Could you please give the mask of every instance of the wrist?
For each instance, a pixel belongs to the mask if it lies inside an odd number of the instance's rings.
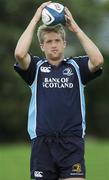
[[[79,33],[81,30],[79,26],[78,26],[76,22],[72,21],[71,24],[71,30],[75,33]]]
[[[32,22],[35,26],[39,21],[39,19],[35,14],[32,20]]]
[[[81,37],[83,34],[83,32],[79,27],[75,33],[77,37]]]
[[[34,31],[38,22],[38,18],[37,20],[35,16],[34,16],[31,21],[30,24],[30,26],[33,30]]]

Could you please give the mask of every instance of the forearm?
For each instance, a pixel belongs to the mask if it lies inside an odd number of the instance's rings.
[[[89,69],[92,71],[96,71],[103,63],[103,57],[101,53],[97,47],[92,41],[81,29],[75,21],[73,17],[72,16],[72,15],[68,9],[69,8],[65,8],[66,18],[66,24],[70,31],[71,31],[76,35],[80,42],[86,53],[89,57],[90,61],[89,59]]]
[[[15,55],[18,56],[19,56],[23,59],[27,54],[29,50],[32,40],[33,36],[37,23],[36,18],[35,20],[35,15],[24,32],[21,36],[19,40],[18,41],[15,51]]]
[[[42,11],[45,6],[51,2],[49,1],[44,3],[43,3],[37,10],[34,16],[24,32],[21,36],[17,44],[15,51],[15,57],[17,57],[17,59],[25,61],[25,57],[27,54],[29,50],[32,40],[35,29],[37,24],[40,20]]]
[[[79,28],[78,29],[76,33],[75,33],[80,42],[86,53],[89,57],[90,60],[93,65],[94,66],[96,67],[101,65],[103,61],[103,57],[101,53],[98,48],[86,34]]]

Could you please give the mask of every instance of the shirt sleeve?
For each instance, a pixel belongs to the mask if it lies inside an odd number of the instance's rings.
[[[89,57],[87,56],[79,56],[81,57],[77,57],[73,58],[78,65],[80,70],[81,79],[83,84],[85,85],[90,81],[94,79],[102,74],[102,68],[101,68],[95,72],[91,72],[89,69],[88,65]]]
[[[37,61],[38,61],[36,57],[32,56],[31,55],[31,59],[28,69],[26,70],[21,69],[18,62],[17,61],[14,65],[14,69],[22,78],[28,85],[32,85],[33,82],[35,78],[37,66]]]

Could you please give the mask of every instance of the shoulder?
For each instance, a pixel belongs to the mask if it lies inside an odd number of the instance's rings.
[[[90,58],[86,55],[82,56],[73,56],[75,57],[72,56],[68,58],[66,58],[68,62],[75,61],[77,63],[78,63],[83,60],[86,61],[90,60],[88,59]]]
[[[75,57],[72,56],[68,58],[66,58],[67,63],[69,63],[75,66],[80,68],[88,65],[88,63],[89,57],[85,55],[86,56],[73,56]]]
[[[32,60],[37,64],[39,62],[44,62],[46,59],[45,58],[33,55],[29,55],[31,56],[31,60]]]

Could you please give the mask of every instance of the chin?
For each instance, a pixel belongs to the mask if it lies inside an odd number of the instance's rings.
[[[57,55],[52,55],[48,56],[48,58],[54,61],[58,61],[63,57],[61,53],[61,55],[59,54]]]
[[[61,58],[57,57],[51,57],[50,59],[53,61],[57,61]]]

